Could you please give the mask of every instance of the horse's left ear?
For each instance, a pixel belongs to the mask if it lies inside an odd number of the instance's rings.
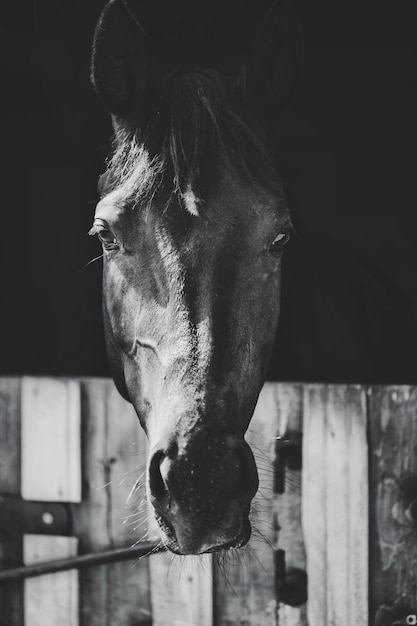
[[[303,67],[303,29],[294,9],[289,0],[276,0],[262,22],[254,37],[244,66],[239,77],[239,84],[244,90],[248,103],[253,110],[264,119],[283,111],[287,105],[301,76]]]
[[[137,100],[145,89],[148,78],[149,55],[147,38],[141,26],[130,10],[126,0],[111,0],[105,7],[102,12],[96,28],[93,46],[91,79],[95,89],[110,113],[122,117]]]

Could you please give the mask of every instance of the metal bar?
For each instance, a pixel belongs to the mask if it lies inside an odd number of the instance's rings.
[[[0,571],[0,583],[15,580],[23,579],[73,569],[79,569],[104,564],[123,561],[148,556],[152,553],[164,551],[166,547],[150,542],[145,542],[133,547],[127,547],[117,548],[97,553],[78,556],[65,559],[46,562]]]

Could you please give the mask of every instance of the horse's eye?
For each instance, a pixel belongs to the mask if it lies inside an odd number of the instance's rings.
[[[106,247],[110,246],[117,245],[117,241],[111,231],[105,228],[98,230],[98,237],[102,244]]]
[[[114,235],[111,231],[106,223],[100,220],[96,220],[89,234],[93,235],[97,235],[104,248],[107,250],[116,250],[119,246],[118,242]]]
[[[270,247],[270,252],[277,256],[282,253],[283,246],[289,241],[290,237],[290,232],[287,228],[278,234],[273,241]]]

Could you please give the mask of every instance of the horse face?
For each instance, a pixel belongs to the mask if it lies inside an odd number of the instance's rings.
[[[243,439],[261,388],[274,337],[279,310],[279,291],[281,258],[288,227],[288,213],[282,196],[248,185],[224,158],[220,164],[218,183],[197,215],[185,215],[176,202],[164,211],[155,204],[148,209],[124,203],[124,187],[104,195],[97,207],[95,222],[104,247],[104,314],[109,352],[115,379],[134,406],[150,441],[147,489],[165,544],[178,553],[197,553],[245,543],[250,535],[248,516],[250,502],[257,489],[258,479],[252,453]]]
[[[96,30],[92,63],[92,81],[97,92],[112,117],[116,142],[116,168],[110,166],[103,187],[94,227],[104,247],[104,321],[110,365],[118,389],[134,406],[151,443],[147,480],[148,498],[160,527],[163,541],[174,553],[194,554],[245,544],[251,532],[247,514],[259,482],[252,454],[244,438],[263,381],[278,318],[281,256],[289,224],[288,212],[260,136],[267,133],[268,119],[287,105],[301,66],[300,28],[288,1],[278,0],[259,24],[236,80],[198,69],[173,78],[172,59],[181,46],[187,58],[191,45],[175,36],[156,51],[134,11],[139,7],[127,1],[111,0],[103,11]]]

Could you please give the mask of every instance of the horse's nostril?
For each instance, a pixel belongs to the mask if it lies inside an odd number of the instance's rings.
[[[150,462],[149,469],[149,485],[151,497],[154,501],[162,503],[168,499],[168,491],[164,475],[163,467],[164,463],[167,459],[162,451],[159,451],[154,454]]]
[[[244,441],[233,441],[228,443],[234,453],[235,459],[235,479],[238,484],[237,490],[242,490],[243,494],[241,494],[252,498],[258,489],[259,481],[256,466],[252,452],[248,444]]]

